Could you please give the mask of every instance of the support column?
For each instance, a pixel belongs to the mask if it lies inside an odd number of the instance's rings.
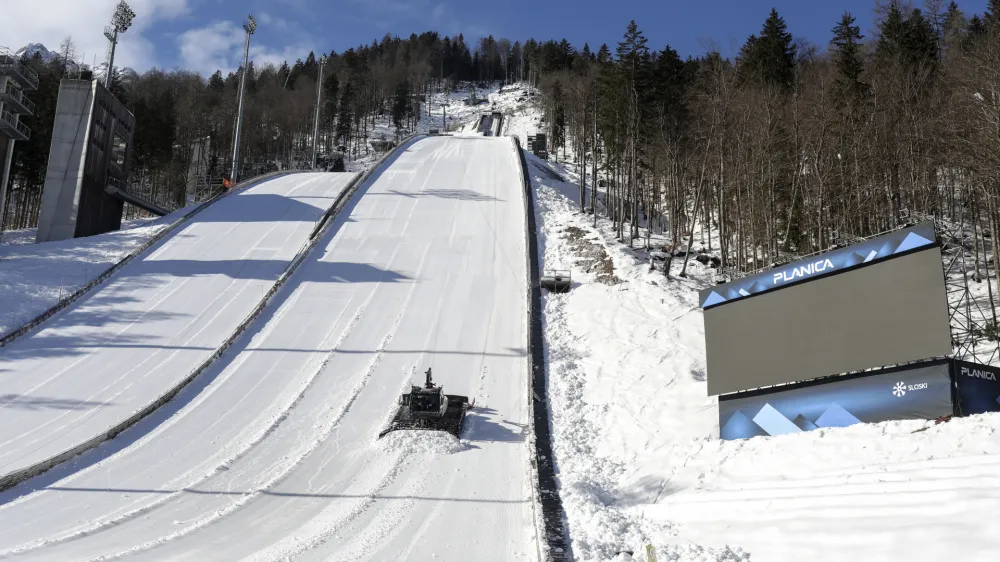
[[[0,235],[4,231],[4,227],[6,219],[6,201],[12,164],[12,159],[15,140],[3,137],[0,137],[0,154],[2,154],[3,162],[2,168],[0,168]]]

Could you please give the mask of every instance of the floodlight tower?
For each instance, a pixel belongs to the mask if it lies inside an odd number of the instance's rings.
[[[107,69],[105,79],[105,87],[110,89],[110,85],[113,69],[115,51],[119,35],[127,31],[136,15],[124,0],[121,0],[118,5],[112,17],[111,25],[105,27],[104,33],[109,42],[109,46],[107,58]]]
[[[315,170],[317,165],[318,130],[321,108],[321,99],[324,69],[327,59],[326,54],[323,54],[319,62],[319,68],[317,86],[317,96],[314,120],[314,128],[311,169]]]
[[[252,35],[256,29],[256,23],[251,13],[246,21],[244,22],[243,27],[246,33],[244,55],[243,69],[240,82],[238,108],[234,137],[234,141],[232,167],[230,181],[235,185],[238,181],[238,165],[240,138],[243,114],[243,108],[245,88],[246,76],[248,72],[248,60],[250,41]]]

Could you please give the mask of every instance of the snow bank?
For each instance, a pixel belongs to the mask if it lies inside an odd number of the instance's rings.
[[[154,219],[139,219],[123,223],[121,230],[90,237],[34,244],[36,228],[6,232],[0,245],[0,335],[6,334],[36,317],[91,281],[169,225],[190,209],[183,209],[167,216]]]
[[[779,561],[824,560],[992,560],[1000,547],[1000,537],[989,527],[1000,502],[1000,414],[974,416],[938,425],[931,421],[897,421],[738,441],[719,441],[717,400],[706,395],[703,322],[696,291],[710,283],[712,270],[692,259],[688,266],[689,279],[666,279],[661,272],[649,272],[648,252],[617,242],[608,222],[578,213],[578,186],[562,182],[544,169],[546,164],[529,156],[529,171],[536,191],[545,269],[571,269],[575,286],[569,294],[544,296],[555,455],[574,553],[579,560],[631,560],[645,560],[647,544],[655,546],[659,560],[755,560]],[[612,260],[618,284],[600,283],[581,247],[579,230],[587,242],[603,247]],[[510,120],[509,129],[532,135],[535,130],[530,111]],[[579,181],[571,167],[556,167],[569,182]]]

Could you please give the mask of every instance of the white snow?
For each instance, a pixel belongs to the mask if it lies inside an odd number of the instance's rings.
[[[352,174],[298,174],[268,181],[211,205],[97,288],[29,334],[0,349],[0,475],[7,475],[54,456],[98,436],[152,402],[191,373],[196,366],[209,357],[251,311],[304,244],[319,219],[350,180]]]
[[[184,209],[177,213],[155,219],[140,219],[124,223],[121,230],[96,236],[34,244],[36,228],[4,232],[0,247],[0,335],[6,334],[33,319],[101,274],[170,224],[190,209]]]
[[[422,103],[420,117],[411,133],[428,134],[432,129],[436,129],[442,134],[450,134],[462,135],[475,134],[481,114],[496,111],[512,112],[525,105],[517,99],[527,95],[528,88],[520,84],[501,86],[495,83],[489,85],[485,88],[476,87],[476,96],[486,102],[468,106],[464,100],[470,96],[470,83],[460,83],[453,92],[443,91],[434,91],[428,97],[426,103]],[[377,118],[375,127],[368,131],[368,140],[394,140],[397,130],[391,123],[391,119],[387,116]],[[381,155],[371,150],[366,155],[363,150],[357,158],[345,162],[346,169],[350,171],[366,171]],[[508,133],[502,132],[502,136]]]
[[[528,429],[522,202],[510,140],[475,136],[478,107],[467,110],[461,136],[424,139],[411,145],[348,206],[315,251],[238,342],[174,401],[97,450],[0,494],[0,558],[40,560],[104,558],[294,560],[419,559],[519,560],[536,558],[528,452],[523,440]],[[890,422],[739,441],[719,441],[716,399],[706,396],[703,325],[696,292],[710,282],[711,270],[692,259],[687,280],[648,271],[648,253],[617,243],[606,221],[577,213],[578,186],[563,183],[529,155],[545,269],[572,269],[575,288],[568,294],[543,297],[555,457],[574,555],[579,560],[645,560],[648,546],[670,562],[823,561],[993,561],[1000,547],[992,522],[1000,502],[1000,414],[975,416],[939,424],[921,421]],[[461,439],[434,432],[399,432],[375,438],[392,414],[397,396],[430,365],[446,391],[477,399]],[[509,113],[503,133],[525,138],[539,129],[540,110],[517,101],[520,91],[489,92],[489,100]],[[581,259],[581,248],[611,261],[617,282],[603,284]],[[570,183],[578,180],[572,168],[555,166]],[[981,301],[986,283],[972,288]]]
[[[581,560],[609,560],[628,550],[644,561],[646,545],[655,545],[660,560],[765,560],[769,561],[836,560],[994,560],[1000,546],[1000,536],[991,530],[1000,501],[1000,414],[975,416],[936,426],[932,421],[887,422],[742,441],[719,441],[717,400],[706,396],[703,323],[695,292],[709,283],[711,270],[692,259],[688,279],[666,280],[661,272],[649,273],[647,254],[617,242],[607,222],[577,213],[578,186],[561,183],[531,164],[540,212],[546,269],[571,268],[576,287],[569,294],[545,296],[555,453],[574,553]],[[563,230],[574,225],[611,256],[620,285],[601,285],[579,265]],[[561,169],[570,182],[578,181],[572,169]]]
[[[425,559],[516,560],[536,558],[528,452],[527,311],[523,200],[517,156],[509,139],[431,137],[411,144],[344,210],[317,247],[239,341],[177,399],[99,449],[0,495],[0,558],[58,560],[124,556],[139,559],[217,560],[334,559],[421,560]],[[429,366],[447,393],[465,395],[476,401],[460,441],[449,435],[407,431],[376,439],[404,390]]]

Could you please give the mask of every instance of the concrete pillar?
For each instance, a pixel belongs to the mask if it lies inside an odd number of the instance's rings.
[[[0,136],[0,232],[3,232],[6,219],[6,200],[12,163],[13,150],[15,141],[6,137]]]
[[[70,239],[75,236],[77,217],[86,159],[86,151],[90,133],[97,85],[96,81],[65,80],[61,83],[53,129],[42,199],[42,204],[36,238],[36,242]]]

